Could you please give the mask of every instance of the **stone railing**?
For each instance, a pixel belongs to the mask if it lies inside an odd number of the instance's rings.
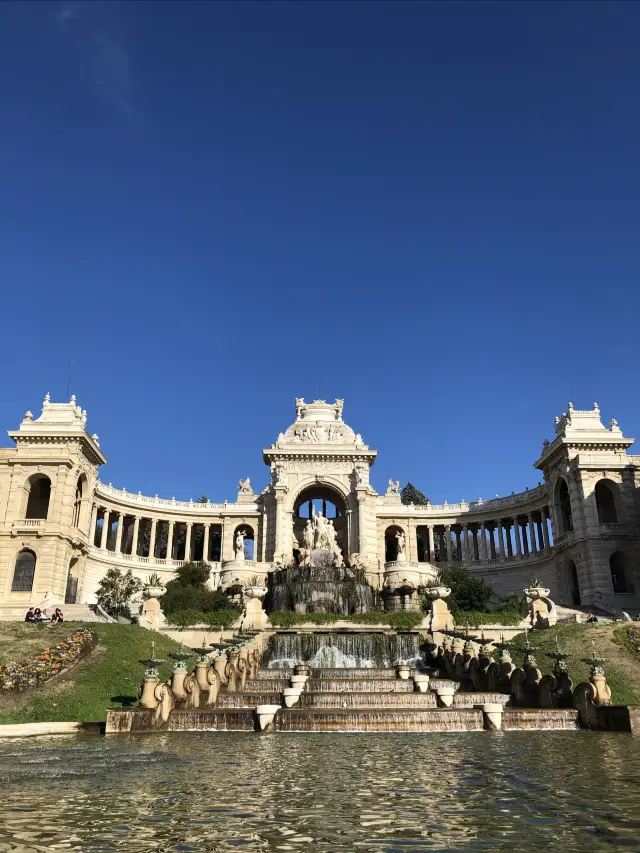
[[[140,492],[134,493],[127,491],[126,488],[118,489],[109,484],[98,482],[96,488],[94,498],[97,502],[101,498],[112,501],[116,504],[124,502],[128,504],[151,510],[155,508],[182,512],[186,511],[201,515],[226,513],[230,511],[242,514],[259,513],[258,507],[254,508],[249,504],[238,505],[226,501],[222,503],[203,503],[191,501],[181,501],[174,498],[168,499],[156,496],[152,497],[144,495]]]
[[[172,559],[153,557],[147,557],[102,549],[92,546],[89,549],[89,554],[92,559],[111,562],[119,564],[128,565],[133,569],[137,568],[146,569],[160,569],[173,570],[178,567],[183,565],[185,561]],[[220,563],[211,561],[207,561],[213,572],[220,571]]]
[[[450,516],[471,513],[491,513],[495,510],[502,510],[528,504],[540,504],[548,502],[548,493],[544,484],[540,486],[507,496],[486,500],[468,502],[435,504],[429,503],[425,505],[411,504],[394,505],[393,509],[389,508],[389,512],[395,515],[410,514]]]
[[[11,535],[14,536],[20,533],[35,533],[39,536],[44,532],[46,521],[45,519],[18,519],[13,522],[11,526]]]

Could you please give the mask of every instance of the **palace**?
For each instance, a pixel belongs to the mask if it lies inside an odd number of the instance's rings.
[[[404,606],[405,598],[432,580],[438,569],[460,563],[492,584],[497,593],[520,592],[534,575],[550,588],[558,604],[596,606],[609,611],[638,610],[640,550],[640,457],[628,453],[634,439],[625,438],[614,419],[605,428],[597,405],[583,412],[571,406],[556,422],[553,441],[545,440],[535,465],[544,479],[539,487],[493,500],[451,504],[403,505],[398,482],[390,481],[385,494],[377,494],[368,478],[377,455],[343,420],[343,402],[296,400],[295,420],[262,454],[269,471],[269,485],[255,494],[248,478],[240,481],[236,501],[219,503],[168,500],[107,486],[98,479],[98,470],[106,461],[97,436],[86,432],[87,415],[72,397],[69,403],[52,403],[47,393],[38,419],[28,411],[18,429],[8,432],[16,447],[0,449],[0,614],[21,613],[27,605],[47,599],[57,603],[94,602],[98,582],[110,566],[129,569],[142,579],[155,572],[165,581],[186,558],[210,562],[212,582],[224,588],[267,582],[269,573],[307,562],[320,541],[335,566],[357,569],[360,577],[391,606]]]

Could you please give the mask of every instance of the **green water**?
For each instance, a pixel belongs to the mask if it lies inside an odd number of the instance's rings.
[[[366,853],[418,853],[422,851],[507,851],[511,853],[636,850],[640,848],[640,738],[621,733],[530,732],[435,734],[293,734],[193,733],[102,738],[56,738],[0,742],[0,850],[159,851],[362,851]]]

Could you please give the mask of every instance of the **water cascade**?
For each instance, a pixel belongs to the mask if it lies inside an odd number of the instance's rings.
[[[363,669],[391,667],[401,661],[415,666],[420,664],[420,635],[416,633],[364,632],[281,632],[272,637],[263,659],[263,665],[270,667],[292,667],[299,662],[308,663],[314,670],[318,668],[358,668]]]

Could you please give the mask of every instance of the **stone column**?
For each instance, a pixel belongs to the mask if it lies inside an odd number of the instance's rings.
[[[431,524],[427,525],[428,537],[428,555],[426,555],[429,563],[435,562],[434,534],[434,526]]]
[[[280,495],[276,489],[275,500],[276,498],[276,519],[275,542],[275,557],[283,557],[283,539],[282,535],[283,531],[283,505],[284,495]]]
[[[487,554],[486,528],[484,521],[480,525],[480,551],[479,556],[482,561],[486,561],[488,559]]]
[[[115,551],[117,553],[121,553],[124,513],[117,513],[118,517],[118,520],[116,536]]]
[[[138,553],[139,523],[140,519],[137,515],[134,518],[133,536],[132,538],[131,555],[137,555]]]
[[[209,560],[209,547],[210,525],[206,523],[204,525],[203,550],[203,555],[202,557],[203,561],[208,562]]]
[[[95,535],[95,528],[97,517],[97,505],[94,503],[92,503],[89,526],[89,532],[88,536],[90,545],[94,545]]]
[[[451,525],[446,525],[445,528],[446,548],[447,558],[447,562],[453,562],[452,543],[451,530]]]
[[[509,558],[513,557],[513,543],[512,545],[510,526],[505,526],[506,542],[506,553]]]
[[[151,525],[149,543],[149,558],[155,558],[155,551],[156,533],[157,521],[155,517],[151,519]]]
[[[174,524],[172,520],[169,520],[168,523],[167,552],[167,559],[173,559],[172,555],[173,545],[173,530]]]
[[[100,545],[100,549],[105,550],[107,543],[107,537],[109,525],[109,518],[110,514],[108,509],[104,507],[103,524],[101,534]]]
[[[514,534],[516,549],[516,555],[520,556],[522,552],[520,533],[518,521],[517,517],[514,517],[513,520]]]
[[[488,527],[489,539],[489,559],[496,559],[495,537],[494,533],[495,531],[494,527]]]
[[[480,551],[478,539],[478,529],[476,528],[471,531],[471,539],[472,557],[475,562],[475,560],[480,561]]]
[[[192,522],[186,522],[185,550],[184,560],[188,562],[191,558],[191,542]]]
[[[362,556],[366,554],[366,508],[365,501],[366,497],[365,494],[358,494],[358,532],[359,552]]]
[[[544,507],[541,511],[541,518],[542,534],[544,549],[548,549],[550,547],[547,520],[545,516]]]
[[[520,531],[522,536],[522,547],[523,555],[526,556],[529,554],[529,547],[528,543],[526,521],[522,526]]]
[[[463,523],[462,530],[462,560],[464,564],[468,564],[470,560],[469,548],[468,525]]]
[[[499,519],[497,523],[498,539],[498,551],[500,559],[504,559],[505,554],[504,550],[504,546],[503,529],[501,520]]]
[[[536,553],[538,550],[536,542],[536,538],[533,517],[531,511],[528,515],[528,522],[530,538],[531,548],[531,553]]]

